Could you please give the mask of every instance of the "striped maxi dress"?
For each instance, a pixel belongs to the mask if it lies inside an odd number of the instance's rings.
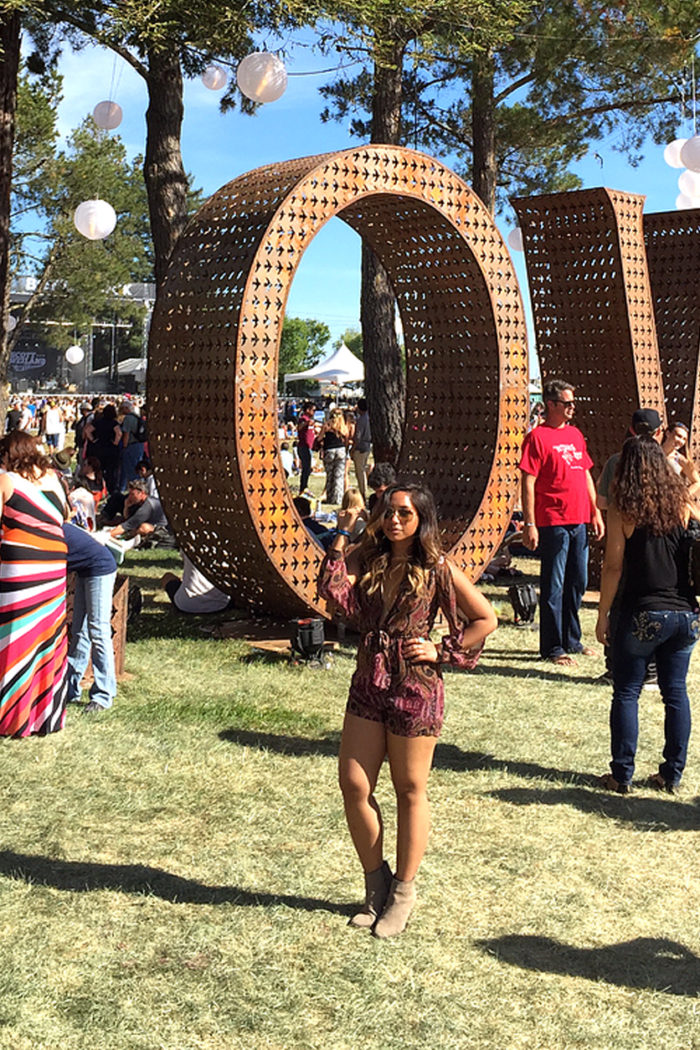
[[[33,734],[43,735],[62,729],[64,721],[67,649],[65,619],[66,597],[66,545],[62,531],[63,509],[57,492],[44,490],[16,473],[9,473],[14,491],[3,507],[1,522],[0,563],[0,736],[24,737]]]

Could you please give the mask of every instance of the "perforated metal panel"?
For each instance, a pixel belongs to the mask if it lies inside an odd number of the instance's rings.
[[[513,200],[523,234],[533,308],[538,349],[543,377],[565,378],[576,386],[576,423],[586,435],[596,471],[600,470],[607,458],[621,447],[633,410],[641,405],[663,411],[663,389],[642,226],[643,197],[602,188]]]
[[[691,427],[691,453],[696,461],[700,455],[700,434],[696,422],[700,408],[700,386],[698,379],[700,344],[700,296],[697,291],[700,272],[700,209],[692,209],[644,215],[644,230],[666,404],[668,421],[680,421]]]
[[[510,258],[489,214],[471,190],[447,168],[424,154],[393,147],[368,147],[270,165],[235,179],[211,198],[191,222],[176,249],[151,326],[148,384],[152,443],[160,493],[183,550],[226,592],[253,607],[288,615],[321,608],[314,588],[322,551],[297,518],[280,461],[277,434],[277,354],[287,298],[294,274],[310,241],[331,217],[339,216],[370,242],[389,274],[398,299],[407,349],[407,423],[398,469],[423,476],[436,497],[446,544],[471,576],[479,575],[506,528],[517,487],[517,465],[528,414],[526,337],[521,298]]]

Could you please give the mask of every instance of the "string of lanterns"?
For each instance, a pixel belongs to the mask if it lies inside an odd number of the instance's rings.
[[[241,93],[253,101],[262,104],[273,102],[279,99],[287,88],[288,76],[283,63],[276,55],[266,52],[254,52],[244,58],[237,67],[236,80]],[[75,210],[73,217],[74,224],[79,233],[91,240],[103,240],[111,234],[115,228],[117,219],[114,207],[98,197],[82,202]],[[95,123],[101,130],[112,131],[122,123],[123,109],[113,100],[107,99],[100,102],[94,107],[92,115]],[[201,78],[204,86],[213,91],[222,91],[228,81],[228,75],[224,67],[212,62],[204,70]]]
[[[700,135],[696,134],[687,139],[677,139],[668,144],[664,150],[664,159],[669,166],[679,169],[685,168],[678,180],[678,187],[680,192],[676,199],[676,208],[680,210],[700,207]]]

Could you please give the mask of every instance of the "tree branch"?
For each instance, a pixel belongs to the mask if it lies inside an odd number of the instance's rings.
[[[61,20],[117,54],[130,64],[143,79],[147,81],[149,76],[148,68],[125,47],[102,32],[99,28],[84,21],[74,14],[63,11],[60,16]]]
[[[534,71],[529,73],[514,81],[495,96],[494,101],[497,105],[511,94],[535,79]]]
[[[27,322],[32,311],[38,302],[47,285],[57,259],[64,245],[62,240],[56,240],[50,251],[44,270],[34,291],[24,306],[15,328],[10,334],[7,340],[8,354],[12,351],[24,326]]]
[[[666,97],[647,99],[637,99],[608,103],[603,105],[588,107],[572,113],[561,114],[543,121],[543,127],[556,127],[573,119],[605,113],[623,110],[627,111],[639,108],[646,109],[658,105],[676,103],[683,101],[683,95],[673,95]]]

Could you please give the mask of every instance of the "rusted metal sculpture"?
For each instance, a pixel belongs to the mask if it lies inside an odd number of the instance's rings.
[[[277,358],[287,295],[306,246],[330,218],[338,215],[370,243],[390,275],[400,308],[407,353],[406,429],[398,470],[424,476],[436,496],[446,547],[476,577],[500,541],[515,497],[519,451],[528,416],[526,335],[521,299],[511,260],[492,219],[474,193],[447,168],[424,154],[388,146],[372,146],[266,166],[237,178],[211,197],[191,223],[177,246],[152,322],[149,352],[149,419],[160,493],[181,547],[219,587],[248,606],[290,616],[321,607],[314,590],[322,552],[295,513],[279,456],[277,433]]]
[[[700,453],[700,429],[694,424],[700,417],[699,357],[700,353],[700,297],[698,293],[698,274],[700,270],[700,208],[670,212],[654,213],[644,216],[644,231],[667,413],[668,420],[683,422],[691,427],[691,453],[696,461]]]
[[[540,364],[543,375],[569,379],[576,386],[576,422],[586,435],[597,471],[610,455],[619,450],[634,409],[642,405],[664,412],[664,397],[642,223],[644,197],[601,188],[513,200],[524,240]]]

